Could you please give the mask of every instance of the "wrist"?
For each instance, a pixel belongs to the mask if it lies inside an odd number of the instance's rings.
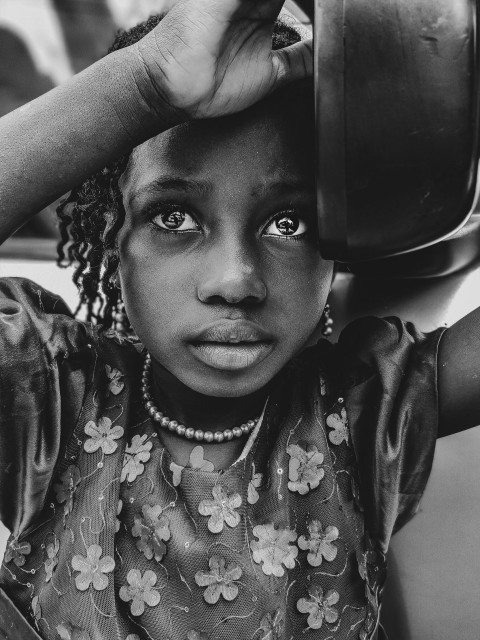
[[[135,45],[111,53],[97,64],[103,64],[108,86],[108,101],[112,104],[116,115],[129,138],[131,146],[135,146],[165,130],[183,122],[185,118],[180,112],[172,107],[161,95],[157,88],[153,87],[148,71]]]

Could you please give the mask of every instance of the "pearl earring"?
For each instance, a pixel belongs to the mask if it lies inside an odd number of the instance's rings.
[[[324,309],[321,320],[321,331],[324,336],[327,337],[331,335],[333,331],[333,326],[334,322],[331,316],[331,308],[329,303],[327,303]]]

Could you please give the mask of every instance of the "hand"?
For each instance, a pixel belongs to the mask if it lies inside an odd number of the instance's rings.
[[[136,83],[153,112],[158,107],[172,109],[182,119],[218,117],[243,110],[288,82],[313,74],[312,41],[306,41],[278,51],[272,51],[271,44],[273,25],[283,5],[283,0],[177,0],[157,27],[134,46],[141,64],[142,73],[136,72]]]

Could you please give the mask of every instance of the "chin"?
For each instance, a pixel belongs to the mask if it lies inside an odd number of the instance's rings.
[[[224,371],[211,375],[204,375],[196,377],[189,376],[188,379],[182,378],[182,382],[194,391],[206,396],[221,398],[238,398],[248,396],[259,391],[269,383],[273,379],[277,372],[259,374],[253,371],[248,374],[243,373],[241,377]]]

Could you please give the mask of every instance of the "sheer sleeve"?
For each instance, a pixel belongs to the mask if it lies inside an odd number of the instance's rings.
[[[402,526],[415,514],[431,470],[437,434],[438,416],[437,387],[437,349],[443,329],[427,334],[421,333],[410,323],[405,323],[397,318],[365,318],[354,322],[344,330],[334,351],[340,390],[343,386],[353,445],[358,463],[361,493],[368,528],[386,552],[391,535]]]
[[[75,419],[81,408],[86,386],[84,368],[80,366],[80,359],[88,357],[89,347],[88,333],[82,324],[74,320],[68,308],[61,299],[29,281],[21,279],[0,279],[0,519],[13,533],[26,530],[43,505],[60,449],[73,429]]]

